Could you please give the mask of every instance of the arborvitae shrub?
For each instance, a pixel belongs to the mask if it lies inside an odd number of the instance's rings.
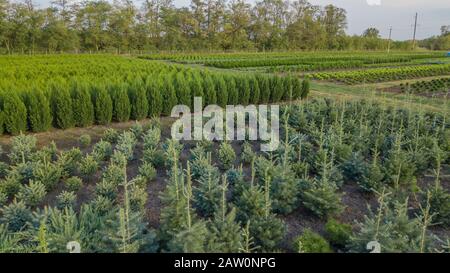
[[[237,105],[239,100],[239,96],[236,84],[235,78],[229,75],[227,75],[223,77],[225,81],[227,86],[228,96],[228,105]]]
[[[250,98],[249,103],[254,104],[258,104],[260,100],[260,89],[258,81],[256,77],[254,76],[250,76],[249,78],[250,94]]]
[[[75,125],[81,127],[91,126],[94,122],[94,110],[92,102],[90,93],[87,84],[81,81],[73,81],[71,84],[71,93],[73,110]]]
[[[161,89],[163,101],[162,114],[165,115],[169,116],[171,113],[172,109],[176,104],[177,106],[177,99],[174,86],[173,83],[173,79],[172,75],[165,75],[162,80],[162,87]]]
[[[110,87],[110,92],[113,102],[113,117],[115,121],[121,122],[128,121],[130,117],[131,111],[131,107],[129,99],[127,92],[127,86],[123,84],[116,84]]]
[[[260,89],[260,97],[259,102],[262,103],[268,103],[270,99],[271,93],[270,82],[268,77],[264,75],[258,75],[257,77],[259,89]]]
[[[94,108],[95,118],[96,123],[101,125],[105,125],[109,124],[112,120],[113,110],[113,103],[110,95],[106,89],[103,85],[91,85],[91,91]]]
[[[147,98],[146,93],[146,89],[143,81],[139,77],[134,79],[128,87],[128,95],[130,100],[131,108],[131,119],[136,120],[142,120],[148,116],[149,107]]]
[[[65,85],[55,82],[50,85],[51,95],[51,104],[53,120],[54,126],[58,128],[65,129],[75,126],[74,114],[73,109],[72,99],[68,89]]]
[[[271,88],[271,97],[270,101],[273,102],[277,102],[281,100],[284,94],[284,89],[283,78],[281,77],[275,76],[273,77],[272,77],[270,82]]]
[[[205,96],[203,88],[203,81],[201,77],[198,72],[192,72],[189,79],[189,84],[191,92],[191,107],[193,107],[194,98],[197,97],[201,97],[203,105],[205,104]]]
[[[329,244],[323,237],[316,233],[309,230],[305,230],[303,234],[295,239],[294,242],[293,248],[297,251],[301,253],[328,253],[332,252],[332,249],[331,249]]]
[[[203,98],[205,105],[209,105],[216,104],[217,100],[216,96],[215,85],[213,80],[210,74],[206,72],[205,72],[203,73],[202,74],[203,84],[203,88],[204,98]]]
[[[309,96],[310,86],[310,82],[309,78],[305,78],[302,83],[302,91],[301,96],[300,96],[302,100],[307,98],[308,94]]]
[[[146,81],[146,91],[149,108],[148,116],[151,117],[158,117],[160,116],[162,111],[163,101],[161,93],[161,84],[159,79],[152,78],[148,77]]]
[[[236,87],[238,95],[237,103],[236,104],[248,105],[250,98],[250,86],[248,80],[246,76],[237,76],[236,78],[235,76],[236,83]]]
[[[302,81],[297,77],[292,77],[292,89],[293,99],[296,99],[294,100],[300,99],[303,93]]]
[[[36,132],[41,132],[46,131],[51,128],[52,118],[50,104],[46,96],[41,90],[37,89],[33,89],[25,94],[25,102],[27,110],[28,116],[28,125],[31,131]]]
[[[19,96],[16,92],[1,92],[1,103],[3,119],[4,121],[5,131],[13,135],[16,135],[27,130],[27,110],[24,104]]]
[[[286,101],[290,101],[293,100],[294,96],[293,91],[292,77],[291,76],[287,76],[283,78],[283,95],[282,99]]]
[[[191,98],[191,93],[189,84],[187,80],[182,72],[178,72],[175,76],[175,82],[174,84],[178,102],[180,104],[190,106]]]
[[[215,87],[217,100],[217,104],[223,108],[225,108],[228,103],[228,93],[227,86],[226,84],[223,76],[219,74],[214,74]]]

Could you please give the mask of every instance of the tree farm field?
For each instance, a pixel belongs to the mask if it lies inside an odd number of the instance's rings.
[[[375,51],[309,52],[286,51],[282,52],[186,53],[166,53],[129,55],[85,54],[7,55],[0,58],[0,252],[67,252],[67,242],[79,242],[82,252],[273,253],[369,252],[368,243],[378,242],[383,252],[448,252],[450,245],[450,118],[449,114],[450,70],[449,57],[442,51]],[[279,145],[275,151],[261,151],[262,140],[175,140],[170,129],[176,120],[171,114],[175,105],[193,106],[195,97],[201,97],[205,108],[209,105],[260,105],[279,106]]]

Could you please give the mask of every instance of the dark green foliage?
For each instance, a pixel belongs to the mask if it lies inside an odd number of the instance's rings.
[[[228,98],[228,105],[238,105],[239,103],[239,95],[236,82],[234,78],[233,77],[229,75],[225,75],[224,78],[225,81],[227,86]]]
[[[264,252],[272,252],[276,251],[283,239],[285,235],[286,231],[286,227],[285,223],[274,215],[268,215],[268,217],[253,217],[250,221],[250,233],[254,239],[255,244],[261,248],[257,249]]]
[[[41,132],[49,130],[52,124],[52,117],[51,113],[50,104],[47,98],[41,90],[37,89],[33,89],[35,90],[30,91],[25,94],[25,104],[27,109],[28,117],[28,126],[32,132]]]
[[[222,211],[217,213],[214,220],[210,225],[211,234],[220,247],[216,250],[224,253],[236,253],[240,251],[242,238],[240,225],[235,221],[236,215],[236,210],[234,207],[227,215]]]
[[[26,225],[30,223],[32,219],[32,214],[30,210],[26,206],[24,202],[16,202],[15,199],[12,203],[0,209],[2,216],[0,219],[0,223],[7,224],[9,230],[13,232],[17,232],[26,228]]]
[[[236,159],[236,155],[233,148],[230,144],[226,142],[222,142],[222,144],[220,146],[218,153],[218,157],[220,161],[222,164],[222,168],[225,169],[229,169],[233,166],[234,162]]]
[[[73,112],[74,120],[76,126],[81,127],[91,126],[94,122],[94,108],[92,103],[91,96],[88,85],[82,81],[78,80],[71,81],[71,93]]]
[[[440,224],[446,227],[450,226],[450,194],[445,189],[440,186],[436,187],[434,186],[430,192],[431,197],[430,198],[430,212],[435,214],[433,220],[436,224]],[[423,203],[423,207],[427,206]]]
[[[271,179],[271,189],[272,207],[275,212],[282,214],[289,214],[298,207],[299,203],[298,197],[299,195],[299,182],[292,171],[288,170],[285,171],[278,167],[274,172],[273,176]]]
[[[215,83],[215,87],[217,100],[217,104],[223,108],[225,108],[228,103],[228,92],[226,83],[223,76],[220,74],[213,74],[213,76]]]
[[[341,194],[337,192],[337,186],[330,181],[316,180],[312,181],[306,180],[302,180],[302,187],[305,190],[301,192],[301,199],[305,207],[309,209],[314,213],[320,217],[325,217],[338,214],[342,212],[344,208],[341,201]]]
[[[191,109],[193,109],[194,98],[197,97],[201,97],[203,105],[205,105],[205,96],[203,88],[203,82],[201,77],[199,73],[197,72],[192,72],[189,79],[189,84],[191,92]]]
[[[206,72],[204,72],[203,74],[202,72],[203,86],[203,93],[204,95],[203,100],[205,104],[205,105],[209,105],[216,104],[217,102],[215,84],[210,74]]]
[[[143,81],[139,78],[135,78],[128,87],[128,95],[130,100],[131,108],[131,119],[136,120],[142,120],[148,116],[149,108],[146,92],[146,89]]]
[[[103,85],[92,85],[91,90],[92,98],[94,109],[95,122],[100,125],[105,125],[109,124],[112,120],[113,112],[113,103],[110,95],[106,89]]]
[[[175,80],[174,84],[177,97],[178,104],[190,106],[191,98],[191,92],[189,84],[187,80],[182,72],[178,72],[175,76]]]
[[[260,91],[260,97],[259,102],[262,103],[268,103],[270,99],[271,93],[270,82],[268,77],[264,75],[257,75],[258,84]]]
[[[303,84],[301,80],[297,77],[293,77],[291,78],[292,82],[292,91],[293,97],[291,97],[295,100],[300,99],[303,93]]]
[[[250,76],[249,79],[250,94],[250,98],[249,103],[252,104],[258,104],[260,100],[260,89],[258,81],[256,77],[257,76]]]
[[[2,111],[4,126],[6,132],[13,135],[18,135],[18,134],[27,130],[27,110],[24,104],[19,96],[16,92],[2,92],[0,100],[0,108]]]
[[[197,209],[201,215],[209,217],[212,216],[219,206],[220,204],[221,193],[220,182],[220,174],[219,170],[215,167],[209,165],[202,175],[199,179],[199,186],[194,189],[194,204]]]
[[[310,82],[309,78],[305,78],[302,83],[302,89],[301,96],[300,96],[302,100],[307,98],[308,94],[309,96],[310,86]]]
[[[332,244],[336,246],[343,247],[348,243],[352,234],[352,229],[351,225],[341,223],[336,220],[332,218],[330,218],[325,225],[326,237],[331,243]]]
[[[292,78],[291,76],[287,76],[283,78],[283,87],[284,91],[282,99],[286,101],[292,101],[294,97],[293,88]]]
[[[161,89],[163,105],[162,110],[162,114],[165,115],[169,116],[171,113],[172,109],[176,104],[177,106],[177,98],[175,90],[175,88],[172,82],[173,82],[172,75],[167,75],[162,78],[162,84]]]
[[[116,121],[121,122],[128,121],[130,117],[131,111],[131,107],[129,99],[127,92],[127,86],[123,84],[115,84],[111,86],[110,87],[110,92],[113,103],[113,119]]]
[[[270,101],[273,102],[277,102],[281,100],[284,94],[284,89],[283,78],[281,77],[275,76],[270,79],[270,84],[271,92]]]
[[[351,158],[343,163],[341,166],[342,173],[346,182],[355,182],[360,183],[364,185],[368,183],[367,182],[369,174],[369,165],[365,162],[363,157],[359,154],[353,153]]]
[[[328,253],[332,252],[332,251],[329,244],[323,237],[316,233],[309,230],[305,230],[303,234],[295,239],[293,247],[296,250],[300,253]]]
[[[238,97],[237,104],[245,105],[249,105],[248,104],[250,100],[250,87],[249,82],[246,76],[237,76],[236,78],[235,76],[236,84],[236,88],[238,92]]]
[[[413,218],[409,216],[408,209],[408,200],[400,202],[388,200],[384,194],[384,198],[378,200],[383,200],[379,205],[376,211],[370,210],[369,214],[365,216],[363,222],[358,223],[358,232],[353,235],[348,246],[351,252],[370,252],[366,248],[368,242],[376,240],[380,244],[382,253],[401,252],[418,252],[420,247],[420,242],[422,227],[420,218]],[[430,242],[426,239],[426,246]]]
[[[161,85],[158,79],[148,77],[146,81],[146,91],[149,108],[148,116],[151,117],[159,117],[162,112],[163,100],[160,89]]]

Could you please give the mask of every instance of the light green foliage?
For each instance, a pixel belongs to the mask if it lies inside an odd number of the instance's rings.
[[[318,234],[309,230],[305,230],[302,235],[298,237],[294,240],[294,246],[293,244],[294,249],[300,253],[328,253],[332,252],[331,248],[328,242],[322,237]]]

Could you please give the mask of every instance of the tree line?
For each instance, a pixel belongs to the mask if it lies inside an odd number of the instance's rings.
[[[175,7],[173,0],[146,0],[138,6],[130,0],[116,0],[112,3],[103,0],[87,1],[65,0],[54,0],[49,7],[38,8],[32,0],[13,2],[6,0],[0,0],[0,50],[4,53],[84,52],[114,52],[118,53],[145,52],[164,50],[174,51],[179,50],[207,50],[212,51],[235,50],[256,50],[260,51],[283,50],[378,50],[387,48],[388,40],[380,38],[378,30],[370,29],[361,35],[348,36],[345,32],[347,25],[347,15],[344,9],[331,5],[323,6],[313,5],[305,0],[298,0],[291,2],[280,0],[261,0],[252,5],[243,0],[192,0],[189,7]],[[410,47],[409,42],[393,42],[392,49],[406,50]]]

